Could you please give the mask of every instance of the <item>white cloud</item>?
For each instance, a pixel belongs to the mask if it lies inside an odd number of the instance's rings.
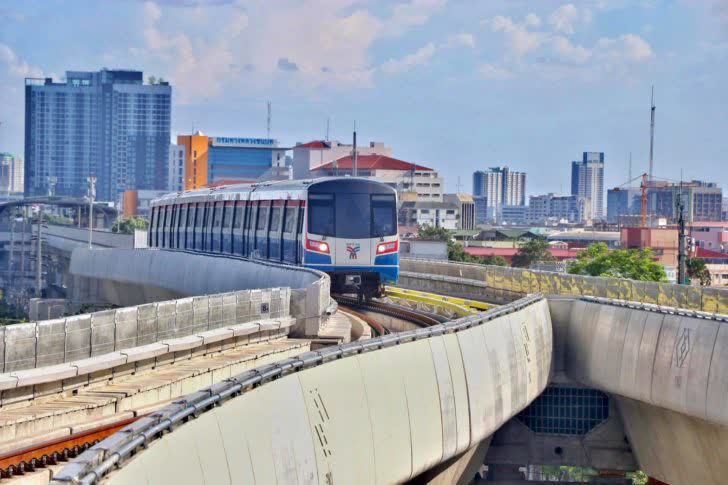
[[[407,2],[395,5],[392,10],[392,14],[387,26],[389,33],[397,35],[402,33],[402,31],[414,26],[422,25],[426,23],[436,11],[443,7],[447,2],[447,0],[411,0]]]
[[[528,31],[528,19],[522,23],[516,23],[509,17],[498,15],[492,20],[491,25],[493,31],[504,33],[508,39],[510,50],[520,57],[530,52],[540,48],[546,40],[548,36],[542,32]],[[533,19],[531,19],[531,24],[533,23]]]
[[[507,69],[497,66],[493,64],[484,63],[479,67],[479,71],[480,75],[486,79],[491,80],[506,80],[510,79],[514,77],[513,73]]]
[[[524,19],[524,22],[526,26],[535,28],[540,26],[541,24],[541,19],[536,15],[532,13],[528,13]]]
[[[0,43],[0,62],[6,66],[6,72],[13,76],[22,78],[27,77],[43,77],[43,71],[39,68],[32,66],[25,61],[19,58],[13,50],[7,45]]]
[[[597,44],[599,48],[599,55],[604,58],[614,61],[619,61],[636,62],[648,60],[654,57],[654,53],[650,45],[643,39],[637,35],[633,34],[625,34],[615,38],[601,38]]]
[[[563,59],[570,62],[579,63],[583,63],[589,60],[592,56],[592,52],[585,47],[572,44],[568,39],[562,36],[554,36],[550,41],[554,51],[556,53]]]
[[[472,48],[474,48],[476,43],[475,38],[472,34],[468,33],[459,33],[451,36],[447,38],[442,47],[453,47],[462,46]]]
[[[579,22],[582,16],[576,6],[572,4],[566,4],[559,7],[559,8],[549,15],[548,20],[549,25],[556,31],[568,34],[572,34],[575,32],[575,28],[574,24]]]
[[[436,50],[436,47],[434,43],[429,43],[413,53],[398,59],[391,59],[385,62],[381,67],[382,71],[388,74],[394,74],[406,71],[415,66],[426,64],[433,56]]]

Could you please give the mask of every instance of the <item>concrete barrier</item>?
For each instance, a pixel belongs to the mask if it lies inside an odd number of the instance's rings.
[[[109,483],[147,483],[166,481],[189,483],[212,480],[216,483],[391,483],[405,481],[479,443],[528,404],[543,390],[548,379],[552,352],[550,317],[546,300],[534,298],[521,303],[449,323],[311,352],[241,375],[190,396],[88,450],[56,477],[57,484],[80,479],[94,470],[109,470],[108,458],[123,466],[109,477]],[[141,437],[168,427],[176,430],[151,443]],[[184,417],[210,410],[180,427],[171,428]],[[135,445],[146,441],[147,450],[141,452]],[[124,461],[133,450],[139,451],[131,461]]]
[[[573,379],[591,387],[728,427],[728,340],[728,316],[603,299],[585,298],[572,301],[565,344],[565,372]]]
[[[272,288],[261,290],[244,290],[215,295],[167,301],[67,317],[48,321],[11,325],[4,327],[0,331],[2,354],[1,370],[5,373],[63,363],[105,354],[166,339],[182,337],[205,331],[255,320],[288,317],[291,288]]]
[[[636,281],[613,278],[604,278],[535,271],[526,269],[439,261],[402,258],[400,262],[402,280],[409,284],[408,278],[412,279],[413,285],[426,290],[428,275],[433,289],[438,289],[438,276],[458,278],[480,282],[486,290],[477,290],[483,296],[492,297],[495,302],[512,301],[529,293],[540,293],[548,295],[577,296],[590,296],[616,299],[716,313],[728,314],[728,289],[718,288],[709,288],[661,283]],[[467,292],[467,286],[462,290],[454,279],[447,283],[459,293]]]

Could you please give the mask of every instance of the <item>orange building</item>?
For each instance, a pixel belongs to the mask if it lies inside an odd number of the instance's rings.
[[[185,146],[185,163],[184,167],[185,179],[184,186],[185,190],[190,190],[208,186],[208,157],[209,137],[198,131],[192,135],[178,135],[176,144]]]

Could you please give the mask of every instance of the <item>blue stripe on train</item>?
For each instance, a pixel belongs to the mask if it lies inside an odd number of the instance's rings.
[[[342,266],[327,264],[311,264],[308,262],[303,266],[329,273],[379,273],[383,282],[395,283],[398,279],[399,271],[399,266]]]

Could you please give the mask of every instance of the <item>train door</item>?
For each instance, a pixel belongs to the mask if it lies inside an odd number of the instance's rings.
[[[155,247],[156,242],[154,237],[156,229],[156,216],[157,208],[153,207],[151,210],[150,219],[150,224],[148,232],[147,243],[147,247]]]
[[[212,202],[208,202],[206,205],[206,213],[205,236],[205,252],[214,252],[213,238],[214,214],[215,204]]]
[[[372,255],[370,193],[350,193],[342,192],[335,194],[335,232],[336,236],[335,243],[335,264],[343,266],[358,266],[371,265]]]
[[[222,223],[222,244],[221,251],[228,254],[232,253],[233,238],[232,233],[234,210],[234,201],[228,201],[224,203],[224,209]]]
[[[187,218],[188,204],[180,204],[178,210],[177,238],[177,247],[180,249],[185,249],[186,230]]]
[[[259,201],[258,211],[256,223],[255,238],[255,252],[257,257],[259,258],[268,259],[267,229],[269,218],[270,201]]]
[[[267,236],[268,250],[268,259],[277,261],[281,261],[282,251],[281,239],[282,235],[281,226],[281,221],[283,209],[282,205],[284,201],[280,200],[276,200],[272,202],[269,228]]]
[[[167,247],[167,234],[169,211],[167,206],[163,206],[161,213],[162,217],[161,218],[162,225],[161,232],[161,239],[162,241],[160,247],[165,248]]]
[[[205,207],[203,203],[198,203],[196,206],[195,218],[194,241],[194,249],[198,251],[203,251],[204,239],[204,229],[205,211]]]
[[[211,252],[221,252],[222,227],[222,223],[223,209],[224,207],[222,202],[216,202],[214,205],[214,210],[212,220],[211,239],[210,237],[211,245]]]
[[[203,205],[203,212],[201,226],[201,230],[200,234],[201,238],[200,246],[202,251],[205,252],[209,250],[208,236],[209,232],[208,226],[209,220],[211,217],[211,203],[205,202]]]
[[[297,205],[297,201],[289,201],[285,204],[283,219],[283,229],[281,238],[282,256],[281,260],[291,263],[296,263],[296,250],[295,246],[296,242],[296,217],[298,208]]]
[[[296,248],[296,260],[297,264],[303,264],[304,246],[304,231],[306,215],[306,209],[305,202],[301,201],[297,211],[297,215]]]
[[[257,209],[259,205],[259,201],[249,201],[246,209],[247,215],[245,222],[245,255],[248,257],[252,257],[255,249],[255,233],[257,213]]]
[[[176,231],[178,215],[179,207],[178,205],[171,205],[172,210],[172,214],[169,233],[169,241],[170,241],[169,245],[171,249],[176,249],[177,237],[177,231]]]
[[[194,249],[195,218],[196,212],[196,204],[192,203],[188,204],[187,219],[186,230],[185,249]]]
[[[236,201],[234,206],[232,234],[232,254],[244,255],[243,236],[243,232],[245,212],[245,201]]]

